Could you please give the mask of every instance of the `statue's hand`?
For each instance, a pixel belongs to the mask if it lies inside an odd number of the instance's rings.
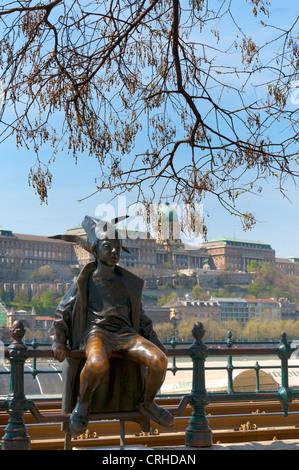
[[[66,345],[55,341],[52,345],[53,355],[54,359],[59,360],[57,361],[62,362],[66,357],[68,349]]]

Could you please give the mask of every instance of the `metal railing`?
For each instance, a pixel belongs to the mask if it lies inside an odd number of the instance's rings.
[[[233,391],[233,384],[232,373],[236,370],[247,370],[251,369],[255,371],[256,377],[256,391],[259,391],[259,371],[267,369],[281,369],[280,365],[263,365],[262,367],[258,361],[254,365],[238,366],[233,365],[233,359],[229,352],[231,348],[246,347],[276,347],[277,342],[271,341],[236,341],[232,339],[232,332],[228,331],[226,341],[209,341],[205,342],[206,346],[210,349],[217,347],[226,348],[227,354],[225,354],[227,360],[226,365],[218,366],[205,366],[205,371],[218,371],[223,370],[227,372],[227,392]],[[169,347],[168,352],[168,357],[171,358],[171,365],[166,369],[174,375],[178,372],[183,371],[192,371],[193,367],[187,366],[183,366],[176,360],[181,355],[172,354],[173,351],[191,346],[192,341],[183,341],[177,340],[173,337],[172,339],[163,342],[164,346]],[[36,379],[38,375],[57,374],[62,374],[62,369],[59,363],[49,356],[51,369],[38,368],[38,359],[45,359],[44,356],[38,357],[32,354],[31,361],[26,360],[26,370],[24,370],[24,375],[30,375]],[[23,342],[28,349],[38,350],[40,348],[51,348],[51,342],[38,342],[35,337],[31,342]],[[6,370],[0,370],[0,376],[10,374],[10,371],[7,367]],[[291,369],[299,369],[299,360],[297,365],[293,364]],[[158,397],[169,396],[169,393],[164,394],[161,392]],[[8,347],[10,343],[4,343],[4,347]],[[58,394],[57,399],[62,398]],[[50,399],[46,395],[45,400]],[[212,352],[209,356],[214,356]],[[41,400],[40,397],[35,399]],[[170,394],[175,396],[175,393]],[[181,395],[179,392],[177,395]]]
[[[181,342],[179,348],[174,347],[174,341],[166,354],[173,358],[173,373],[177,372],[176,358],[183,357],[189,357],[192,361],[192,388],[190,393],[184,394],[177,408],[169,411],[175,416],[181,416],[188,404],[192,406],[192,415],[185,433],[185,442],[187,446],[196,447],[210,447],[212,443],[212,434],[205,411],[207,405],[211,402],[218,402],[275,400],[281,403],[283,416],[287,417],[289,406],[293,399],[299,398],[299,390],[289,388],[288,376],[288,361],[291,355],[296,349],[291,347],[287,340],[285,333],[282,333],[279,344],[268,347],[248,347],[234,348],[230,335],[227,341],[216,348],[209,347],[202,341],[205,332],[202,324],[198,322],[194,326],[192,332],[195,341],[187,349]],[[52,349],[37,349],[37,342],[31,350],[22,342],[25,331],[20,321],[19,329],[11,331],[13,341],[4,352],[10,363],[10,390],[6,399],[0,400],[0,409],[7,411],[10,417],[2,440],[1,449],[6,450],[30,450],[30,441],[24,421],[24,414],[29,410],[37,423],[67,422],[70,418],[69,414],[54,414],[42,415],[34,401],[26,398],[24,391],[24,366],[27,359],[32,359],[33,365],[30,372],[35,376],[38,372],[36,365],[37,358],[53,358]],[[232,361],[233,356],[243,356],[247,357],[256,355],[267,356],[276,356],[280,359],[281,379],[281,387],[277,390],[259,391],[259,373],[260,367],[255,366],[257,386],[255,392],[237,392],[233,390]],[[208,356],[213,357],[228,356],[227,370],[228,378],[228,387],[227,392],[219,392],[207,393],[205,374],[207,368],[205,362]],[[119,419],[121,423],[136,418],[140,417],[140,412],[136,411],[118,413],[94,413],[90,415],[90,420],[113,419]],[[68,351],[69,357],[84,357],[84,351]],[[70,435],[67,435],[65,448],[70,448]],[[121,445],[124,441],[124,435],[121,435]],[[191,369],[183,367],[179,370]]]

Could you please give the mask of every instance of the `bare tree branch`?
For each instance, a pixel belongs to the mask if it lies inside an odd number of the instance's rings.
[[[83,0],[38,2],[28,1],[9,2],[0,7],[0,22],[2,30],[0,49],[1,80],[3,85],[3,102],[1,110],[1,141],[14,135],[18,146],[25,146],[34,150],[36,157],[29,172],[29,180],[43,203],[47,199],[53,176],[51,170],[56,157],[67,150],[76,160],[82,155],[90,155],[97,159],[101,176],[96,181],[96,192],[106,189],[124,192],[136,189],[143,202],[149,203],[151,199],[167,197],[194,205],[210,194],[231,213],[240,217],[247,229],[256,222],[253,214],[242,210],[238,203],[244,193],[261,192],[264,182],[274,178],[283,195],[286,178],[297,178],[299,121],[298,105],[290,104],[294,84],[299,77],[299,46],[296,30],[299,18],[291,20],[288,26],[271,22],[271,12],[268,0],[240,0],[237,5],[229,0],[222,0],[213,11],[210,0],[109,0]],[[252,33],[254,26],[263,30],[263,43]],[[47,148],[48,158],[44,162],[39,154],[42,148]],[[242,16],[238,11],[242,2]]]

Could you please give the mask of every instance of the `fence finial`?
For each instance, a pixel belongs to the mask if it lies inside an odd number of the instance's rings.
[[[10,333],[15,343],[22,343],[23,338],[25,334],[26,330],[24,327],[23,322],[19,320],[15,320],[13,323],[12,327],[10,329]]]
[[[193,336],[196,341],[201,341],[205,334],[205,330],[203,325],[201,322],[197,322],[193,325],[192,334]]]

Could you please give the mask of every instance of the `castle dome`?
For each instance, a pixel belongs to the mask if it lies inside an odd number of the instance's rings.
[[[158,210],[158,221],[161,222],[161,220],[168,220],[171,222],[177,222],[178,220],[177,212],[170,206],[169,202],[166,202],[164,206]]]

